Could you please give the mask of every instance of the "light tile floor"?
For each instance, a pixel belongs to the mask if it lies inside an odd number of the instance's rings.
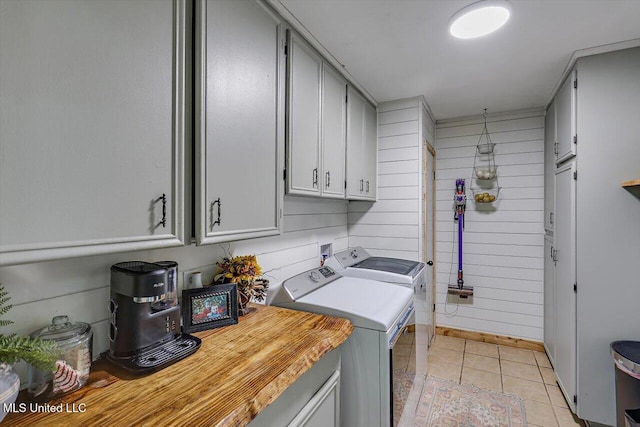
[[[440,335],[436,335],[429,350],[427,367],[429,375],[454,381],[463,384],[472,384],[478,387],[517,395],[524,400],[528,425],[532,427],[566,427],[585,426],[582,422],[573,416],[556,382],[552,367],[545,353],[505,346]]]

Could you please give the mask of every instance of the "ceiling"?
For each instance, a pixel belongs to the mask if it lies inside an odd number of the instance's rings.
[[[455,39],[448,34],[448,20],[460,9],[475,1],[471,0],[270,0],[277,10],[294,16],[304,28],[337,60],[361,87],[379,102],[423,95],[437,120],[482,114],[485,107],[491,113],[546,106],[574,53],[579,50],[640,38],[640,0],[510,0],[513,16],[501,30],[482,38],[467,40]]]

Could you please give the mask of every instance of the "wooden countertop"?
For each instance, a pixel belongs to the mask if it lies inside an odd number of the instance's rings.
[[[95,426],[152,425],[157,427],[167,425],[210,426],[244,426],[321,358],[325,354],[341,345],[352,332],[353,327],[349,320],[268,306],[253,305],[257,310],[239,318],[238,324],[193,334],[203,340],[199,350],[185,359],[150,375],[133,378],[104,360],[94,362],[88,383],[81,389],[58,400],[50,401],[49,405],[61,405],[62,413],[29,412],[28,404],[26,413],[9,413],[3,422],[3,426]]]

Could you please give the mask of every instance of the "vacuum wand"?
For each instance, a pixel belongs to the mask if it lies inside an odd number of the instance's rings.
[[[468,298],[469,296],[473,296],[473,287],[464,287],[463,268],[463,239],[464,217],[466,206],[465,183],[465,179],[456,179],[456,191],[454,197],[456,216],[458,223],[458,274],[457,285],[448,285],[448,294],[457,295],[461,298]]]

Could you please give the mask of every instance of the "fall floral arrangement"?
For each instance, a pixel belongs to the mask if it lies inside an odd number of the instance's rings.
[[[253,298],[255,301],[262,301],[265,299],[269,281],[261,277],[263,273],[255,255],[243,255],[245,256],[224,257],[222,261],[217,263],[218,271],[214,278],[214,283],[236,283],[238,290],[238,300],[240,304],[246,303]]]

